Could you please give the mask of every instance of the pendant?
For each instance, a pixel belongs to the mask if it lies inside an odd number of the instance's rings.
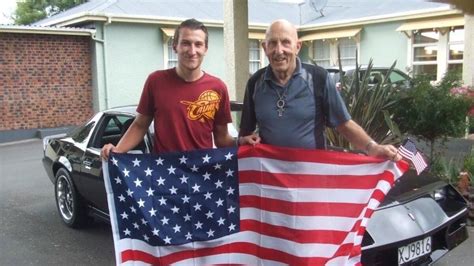
[[[283,116],[284,108],[286,103],[285,103],[284,99],[280,99],[276,102],[277,112],[278,112],[278,116],[281,117]]]

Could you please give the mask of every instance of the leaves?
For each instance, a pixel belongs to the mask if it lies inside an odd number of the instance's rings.
[[[17,7],[14,13],[13,17],[15,24],[20,25],[27,25],[35,22],[47,17],[51,16],[68,9],[83,3],[88,0],[26,0],[17,2]]]

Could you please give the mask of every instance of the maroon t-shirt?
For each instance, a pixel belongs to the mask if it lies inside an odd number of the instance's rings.
[[[186,82],[177,75],[175,68],[165,70],[157,71],[149,75],[146,81],[137,110],[138,113],[154,117],[155,141],[154,152],[158,153],[180,151],[209,148],[213,148],[212,135],[215,125],[226,125],[231,122],[230,107],[229,98],[226,86],[221,80],[206,73],[198,80],[191,82]]]

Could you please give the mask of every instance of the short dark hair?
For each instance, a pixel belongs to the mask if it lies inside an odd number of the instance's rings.
[[[205,34],[205,46],[208,47],[208,31],[206,26],[201,22],[193,18],[192,19],[188,19],[182,22],[176,29],[174,33],[173,42],[173,46],[175,46],[178,44],[180,33],[180,29],[183,28],[187,28],[193,30],[202,30]]]

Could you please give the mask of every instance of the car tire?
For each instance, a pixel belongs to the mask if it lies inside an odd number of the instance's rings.
[[[55,197],[57,209],[60,216],[64,223],[68,226],[73,228],[77,228],[81,227],[85,225],[88,218],[84,207],[81,199],[76,190],[69,173],[65,168],[61,168],[56,172],[55,193]]]

